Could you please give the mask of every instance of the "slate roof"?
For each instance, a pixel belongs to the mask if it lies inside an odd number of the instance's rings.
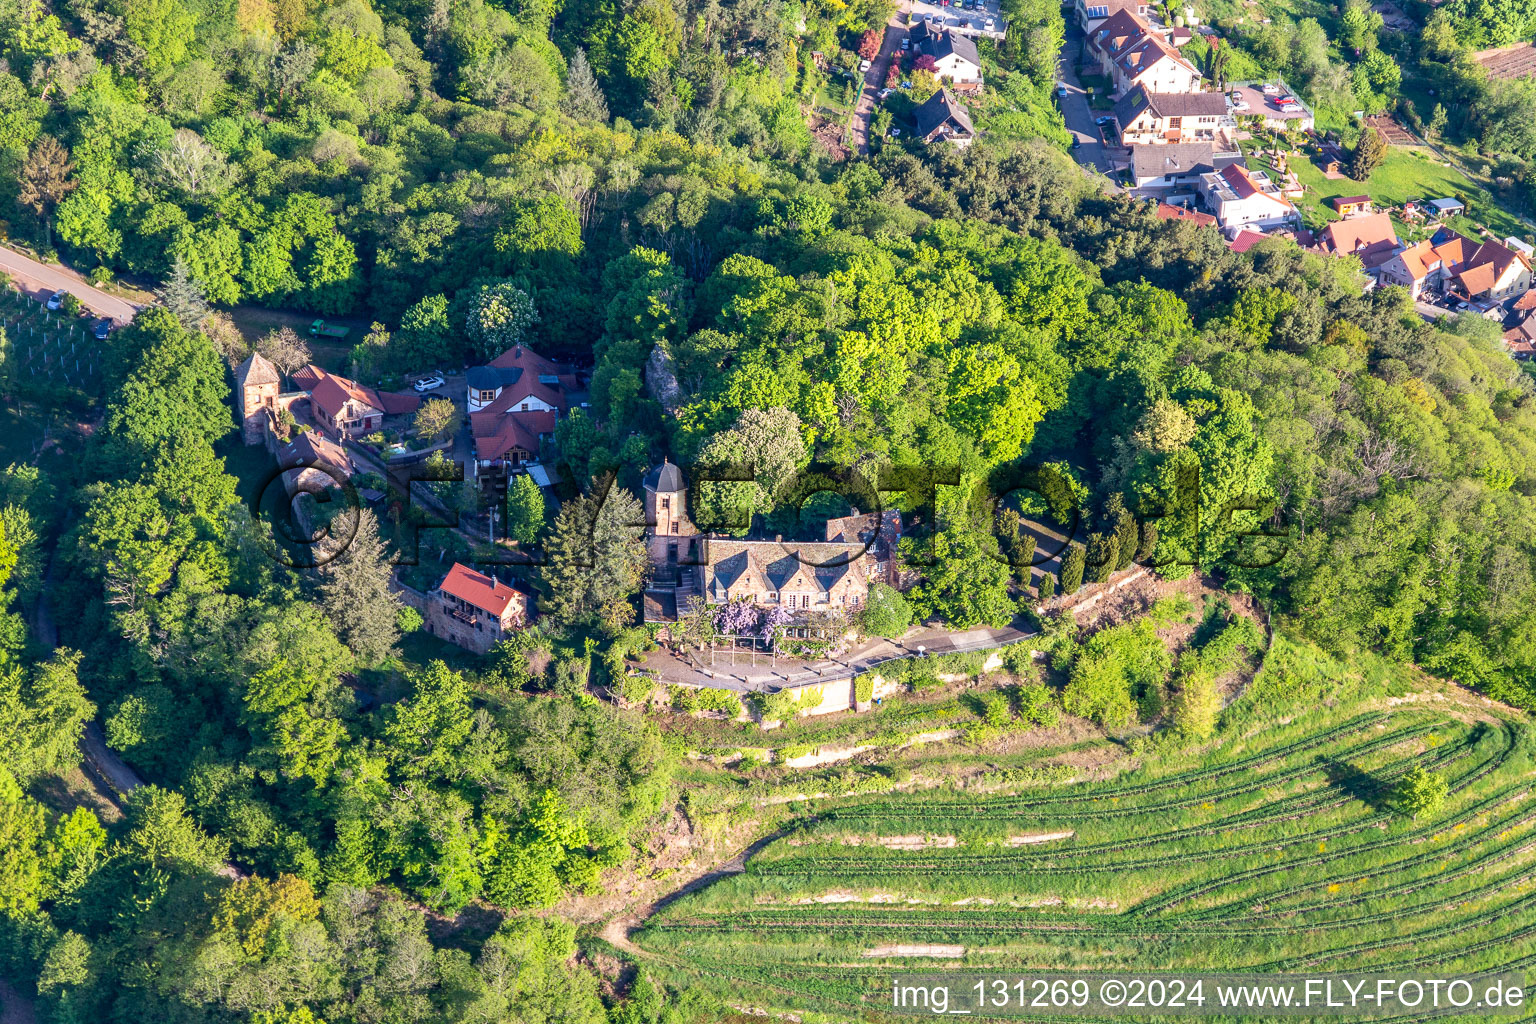
[[[284,470],[294,469],[322,464],[341,472],[344,478],[350,477],[355,468],[350,457],[344,448],[318,431],[309,430],[300,433],[295,438],[278,450],[275,457],[279,466]]]
[[[643,489],[661,492],[676,492],[685,489],[685,480],[679,467],[664,458],[663,464],[652,468],[645,476],[643,480]]]
[[[918,137],[928,139],[945,124],[951,125],[951,133],[966,136],[974,136],[974,128],[965,108],[953,99],[946,89],[941,89],[914,111],[914,117]]]
[[[928,55],[938,60],[953,54],[980,69],[979,55],[975,41],[967,36],[954,33],[946,29],[937,29],[925,21],[919,21],[913,28],[910,34],[912,49],[917,53]]]
[[[1190,175],[1211,173],[1239,159],[1235,156],[1217,156],[1211,142],[1189,142],[1161,145],[1137,146],[1132,149],[1132,167],[1134,177],[1138,180],[1175,175]]]

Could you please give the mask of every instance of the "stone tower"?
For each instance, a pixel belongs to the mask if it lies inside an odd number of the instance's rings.
[[[272,363],[254,351],[249,358],[234,369],[235,394],[244,442],[248,445],[262,444],[269,413],[275,415],[280,387],[280,377]]]
[[[686,502],[686,483],[680,468],[664,458],[663,464],[653,468],[644,477],[643,486],[649,550],[653,562],[659,566],[691,563],[692,541],[682,539],[695,537],[698,533],[688,516]]]

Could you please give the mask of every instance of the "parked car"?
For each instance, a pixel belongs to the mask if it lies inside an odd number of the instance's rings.
[[[57,311],[63,306],[67,292],[64,290],[58,290],[51,294],[46,303],[46,308],[51,311]]]
[[[871,66],[871,61],[866,59],[860,61],[859,66],[859,70],[861,73],[869,70]]]
[[[1234,97],[1229,104],[1232,111],[1245,111],[1250,108],[1248,103],[1240,97]]]
[[[1057,96],[1063,98],[1069,95],[1069,87],[1064,83],[1058,83],[1056,90]]]
[[[1111,115],[1104,115],[1095,119],[1095,124],[1102,127],[1113,124],[1116,119]]]
[[[1071,144],[1071,148],[1075,150],[1081,146],[1081,140],[1078,136],[1074,135]]]
[[[905,52],[910,49],[910,38],[904,37],[901,42],[901,50]]]
[[[445,382],[441,376],[430,376],[419,380],[412,386],[417,393],[423,393],[435,390],[442,387]]]
[[[98,340],[107,340],[113,326],[113,321],[109,318],[104,317],[97,321],[93,328],[93,335]]]
[[[877,98],[882,101],[886,99],[894,91],[890,88],[882,88],[877,94]]]

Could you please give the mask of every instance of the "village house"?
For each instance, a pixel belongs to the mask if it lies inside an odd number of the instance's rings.
[[[1242,228],[1265,230],[1296,227],[1300,222],[1300,216],[1295,207],[1262,172],[1251,171],[1239,163],[1232,163],[1214,173],[1204,174],[1201,179],[1201,190],[1208,208],[1216,217],[1220,227],[1231,234]]]
[[[1102,72],[1113,81],[1114,95],[1123,96],[1138,85],[1150,94],[1194,93],[1200,88],[1201,73],[1155,30],[1131,10],[1121,10],[1111,15],[1088,34],[1088,48],[1098,61]]]
[[[511,632],[527,624],[529,611],[527,597],[522,591],[456,562],[437,587],[427,596],[424,620],[429,633],[476,653],[485,654]]]
[[[1074,0],[1074,13],[1079,26],[1085,33],[1089,33],[1107,18],[1122,11],[1128,11],[1145,19],[1150,9],[1149,4],[1140,0]]]
[[[855,612],[863,606],[870,583],[878,580],[894,585],[899,581],[895,555],[901,531],[900,514],[894,511],[830,519],[825,524],[823,541],[739,539],[700,533],[686,512],[687,484],[680,468],[666,460],[643,477],[647,543],[653,569],[643,601],[647,621],[672,621],[701,601],[713,605],[742,600],[766,608],[786,608],[802,622],[823,613]]]
[[[1130,91],[1115,105],[1114,112],[1123,146],[1172,144],[1204,141],[1213,143],[1228,122],[1227,101],[1223,94],[1215,92],[1171,93],[1152,93],[1139,86]]]
[[[1526,255],[1498,241],[1490,239],[1477,246],[1462,265],[1451,270],[1448,291],[1468,301],[1482,300],[1499,302],[1526,291],[1532,283],[1532,263]]]
[[[248,445],[262,444],[270,417],[275,415],[278,407],[277,403],[280,392],[280,376],[271,362],[255,351],[234,369],[236,403],[244,443]]]
[[[1131,173],[1137,188],[1169,188],[1181,186],[1197,186],[1206,175],[1243,160],[1240,154],[1218,153],[1210,142],[1189,142],[1154,146],[1137,146],[1132,149]]]
[[[1424,240],[1402,249],[1383,263],[1379,272],[1380,283],[1402,286],[1407,289],[1413,299],[1418,300],[1427,292],[1437,294],[1443,290],[1449,272],[1465,263],[1475,247],[1471,241],[1453,231],[1447,229],[1439,232],[1432,239]]]
[[[911,49],[914,54],[931,57],[935,63],[934,75],[949,84],[956,93],[978,93],[984,83],[976,42],[968,36],[953,32],[926,21],[917,21],[910,31]]]
[[[925,143],[944,141],[958,148],[965,148],[975,140],[976,133],[966,109],[951,96],[947,89],[941,89],[915,110],[914,117],[917,138]]]
[[[1359,258],[1364,269],[1373,275],[1396,254],[1399,244],[1390,216],[1382,212],[1349,218],[1329,223],[1318,236],[1318,244],[1323,252],[1332,255],[1353,255]]]
[[[294,383],[309,393],[311,414],[317,424],[342,439],[352,439],[377,431],[382,425],[385,416],[407,415],[415,412],[422,405],[419,395],[378,391],[310,364],[294,374]]]
[[[474,443],[475,475],[509,473],[539,461],[542,444],[553,437],[556,421],[572,409],[587,405],[575,375],[525,346],[517,344],[486,365],[471,368],[466,374],[467,404]]]
[[[1504,342],[1511,355],[1517,359],[1529,359],[1536,355],[1536,289],[1530,289],[1510,304],[1510,315],[1504,325],[1507,329],[1503,335]]]

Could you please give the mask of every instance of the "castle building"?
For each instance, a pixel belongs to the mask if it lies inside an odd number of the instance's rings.
[[[680,467],[665,460],[643,478],[647,546],[653,567],[644,602],[647,621],[673,621],[701,601],[711,605],[743,600],[765,608],[785,607],[803,619],[822,613],[854,611],[862,607],[871,582],[897,583],[896,548],[901,532],[901,517],[895,510],[830,519],[825,523],[823,540],[741,539],[702,533],[692,523],[687,510],[687,484]]]
[[[275,415],[280,391],[280,377],[272,362],[254,352],[234,369],[235,393],[244,444],[258,445],[263,443],[269,415]]]

